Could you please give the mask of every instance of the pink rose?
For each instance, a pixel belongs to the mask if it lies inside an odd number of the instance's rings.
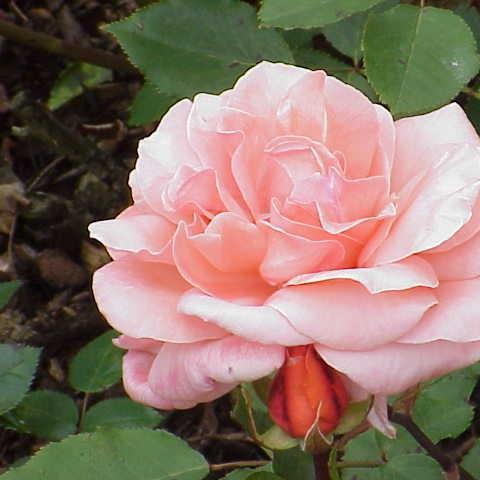
[[[138,163],[130,178],[134,203],[115,219],[91,224],[91,235],[106,245],[114,261],[95,272],[93,287],[98,306],[112,326],[124,334],[116,344],[129,350],[124,359],[124,385],[133,399],[161,408],[186,408],[221,396],[243,381],[250,381],[269,374],[283,365],[286,347],[313,344],[323,361],[342,374],[352,397],[376,394],[378,401],[371,420],[378,425],[384,418],[384,397],[431,378],[475,362],[480,358],[480,212],[480,140],[458,104],[451,104],[432,113],[395,121],[383,107],[371,103],[361,92],[322,72],[263,62],[246,73],[232,89],[217,96],[202,94],[176,104],[164,117],[155,133],[140,142]]]

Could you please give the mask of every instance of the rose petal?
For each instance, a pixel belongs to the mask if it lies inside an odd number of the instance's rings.
[[[311,284],[285,287],[277,291],[266,301],[266,305],[274,307],[286,317],[296,330],[320,343],[334,348],[358,350],[373,348],[394,340],[402,336],[418,323],[426,311],[437,302],[431,289],[420,287],[399,291],[386,291],[372,295],[363,285],[349,279],[334,279]]]
[[[128,215],[128,209],[115,219],[91,223],[88,228],[91,237],[101,242],[108,248],[113,250],[112,258],[117,259],[125,253],[132,253],[139,254],[139,259],[147,261],[164,261],[168,262],[171,258],[171,246],[170,242],[176,229],[176,226],[160,215],[144,214]]]
[[[349,178],[359,178],[366,177],[370,172],[374,154],[376,150],[379,131],[379,122],[375,108],[368,98],[358,90],[330,76],[325,81],[325,95],[327,111],[327,137],[326,144],[332,152],[338,151],[342,152],[346,159],[346,173]]]
[[[393,424],[389,421],[388,416],[388,400],[387,396],[383,395],[376,395],[372,407],[367,416],[368,421],[371,425],[382,433],[387,437],[391,439],[396,439],[396,429]]]
[[[437,341],[418,345],[393,343],[385,345],[373,350],[361,351],[348,351],[334,350],[322,345],[316,345],[317,351],[328,364],[345,374],[369,392],[374,394],[387,395],[399,393],[419,383],[472,364],[480,359],[480,342],[456,343],[445,341]]]
[[[386,291],[403,290],[421,286],[426,287],[434,287],[438,286],[438,280],[434,272],[429,263],[416,256],[412,256],[402,261],[392,264],[385,265],[377,267],[335,270],[314,273],[310,274],[300,275],[288,282],[287,285],[296,285],[313,283],[336,279],[349,279],[361,283],[370,293],[375,294]]]
[[[112,262],[97,270],[93,279],[93,289],[96,301],[100,311],[115,329],[131,337],[151,339],[174,342],[189,342],[225,336],[224,331],[212,324],[208,324],[197,318],[188,316],[178,312],[177,305],[180,296],[187,290],[191,288],[180,276],[175,267],[168,265],[136,261],[129,258]]]
[[[267,241],[267,248],[265,256],[260,266],[260,273],[267,282],[273,285],[279,284],[289,280],[296,276],[301,274],[335,268],[339,266],[345,257],[345,250],[341,243],[335,240],[313,240],[288,233],[263,221],[259,226],[266,233]]]
[[[449,239],[470,220],[480,187],[480,149],[467,145],[450,147],[446,149],[440,147],[423,153],[424,157],[429,156],[437,159],[436,164],[431,157],[430,162],[433,166],[424,174],[423,181],[419,183],[410,203],[394,222],[388,235],[369,261],[378,264],[391,263],[416,253],[430,249]]]
[[[462,244],[448,251],[435,254],[425,254],[421,256],[431,264],[437,275],[440,280],[462,280],[474,278],[480,275],[480,232],[473,237],[473,238]]]
[[[299,333],[279,311],[269,306],[262,305],[256,306],[242,305],[206,295],[198,291],[192,290],[183,295],[179,303],[179,311],[189,315],[194,315],[214,324],[248,340],[268,344],[278,344],[287,346],[300,345],[311,343],[312,339]]]
[[[397,192],[419,171],[430,167],[436,158],[425,154],[424,150],[429,149],[437,145],[456,144],[465,144],[480,145],[479,137],[461,107],[455,102],[430,113],[402,119],[395,122],[396,136],[396,146],[395,159],[392,174],[392,189]]]
[[[141,191],[144,198],[153,209],[161,212],[163,208],[162,187],[181,165],[200,166],[199,161],[195,153],[189,145],[186,134],[186,126],[192,103],[189,99],[184,99],[173,106],[164,116],[157,129],[153,134],[139,142],[138,153],[139,157],[136,166],[136,182]]]
[[[312,72],[303,68],[277,63],[261,62],[246,72],[243,76],[239,78],[227,100],[226,104],[231,107],[248,113],[257,116],[274,117],[280,102],[284,97],[289,88],[304,76]]]
[[[398,341],[405,343],[424,343],[439,340],[448,340],[458,342],[470,342],[480,340],[480,306],[478,299],[480,288],[480,277],[472,280],[442,282],[435,292],[440,303],[427,312],[419,324]]]
[[[127,393],[134,401],[161,409],[171,409],[175,407],[172,401],[166,399],[152,391],[148,383],[148,376],[153,362],[155,358],[154,354],[142,351],[131,350],[123,356],[123,382],[124,388]]]
[[[185,405],[194,406],[196,403],[210,401],[224,394],[235,387],[240,382],[251,381],[264,377],[281,366],[284,360],[284,348],[280,346],[264,345],[246,341],[236,336],[230,336],[223,339],[212,341],[199,342],[191,344],[166,344],[158,354],[153,363],[149,374],[148,381],[151,390],[171,401],[175,408],[186,408]]]
[[[181,223],[174,237],[173,250],[174,260],[179,272],[190,284],[211,295],[226,299],[232,299],[246,303],[261,304],[272,291],[272,287],[265,282],[256,271],[248,271],[226,272],[215,267],[199,249],[195,243],[194,237],[188,235],[185,224]]]

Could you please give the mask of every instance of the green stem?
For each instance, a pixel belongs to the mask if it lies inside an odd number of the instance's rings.
[[[80,417],[78,425],[78,430],[81,432],[83,429],[83,425],[87,408],[90,395],[89,393],[85,393],[84,397],[83,398],[81,410]]]
[[[239,468],[260,467],[268,464],[271,461],[265,460],[247,460],[245,461],[238,461],[225,463],[215,464],[210,464],[210,470],[212,471],[227,470]]]

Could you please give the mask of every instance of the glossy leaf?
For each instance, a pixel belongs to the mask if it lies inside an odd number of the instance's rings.
[[[263,30],[258,28],[254,8],[246,3],[233,0],[166,0],[141,10],[126,19],[110,24],[106,28],[109,32],[113,33],[131,60],[162,93],[182,97],[190,97],[199,92],[207,92],[216,93],[231,87],[234,82],[243,72],[263,59],[291,63],[292,58],[288,47],[280,34],[273,30]]]
[[[51,440],[59,440],[75,432],[78,419],[78,409],[71,397],[63,393],[52,391],[40,391],[30,392],[16,408],[11,413],[22,431],[33,434],[40,438]]]
[[[479,60],[476,50],[476,43],[471,31],[462,19],[450,11],[431,7],[422,8],[411,5],[400,5],[384,13],[370,15],[366,27],[364,38],[364,59],[368,79],[384,103],[388,104],[393,113],[397,116],[428,111],[449,102],[477,72],[479,68]]]
[[[259,13],[259,17],[263,25],[284,28],[305,28],[320,27],[337,22],[358,12],[366,10],[383,0],[298,0],[294,1],[288,0],[263,0]]]
[[[27,392],[33,379],[38,362],[41,349],[30,347],[15,347],[10,345],[0,344],[0,414],[1,414],[15,407],[23,398]]]
[[[362,39],[368,15],[373,12],[383,12],[393,7],[399,3],[398,0],[387,0],[383,1],[366,12],[358,13],[336,23],[324,27],[323,32],[328,41],[339,51],[345,55],[351,57],[355,65],[359,65],[363,55],[362,48]]]
[[[154,428],[161,422],[162,416],[154,409],[134,402],[126,398],[116,398],[102,401],[89,408],[85,416],[82,430],[86,432],[92,432],[99,428],[105,427],[116,428]]]
[[[17,281],[11,281],[5,282],[0,283],[0,309],[4,308],[7,304],[11,298],[21,285],[21,282]]]
[[[362,468],[346,468],[342,470],[342,480],[381,480],[391,478],[387,476],[382,476],[383,472],[382,468],[389,462],[398,457],[402,457],[423,452],[415,440],[403,427],[396,425],[397,431],[397,438],[393,440],[386,437],[378,431],[371,429],[359,435],[350,441],[347,445],[341,461],[348,462],[365,462],[378,463],[378,467]],[[413,478],[423,478],[421,477],[410,477]]]
[[[442,377],[425,385],[422,389],[416,400],[413,411],[413,419],[427,435],[435,443],[445,438],[458,436],[469,427],[474,415],[474,408],[468,402],[479,376],[471,368],[467,368]]]
[[[475,444],[463,458],[462,461],[461,466],[472,475],[478,476],[480,472],[480,440],[477,440]]]
[[[79,351],[70,364],[69,375],[70,384],[76,389],[83,392],[92,393],[101,391],[118,382],[121,377],[121,360],[124,352],[112,344],[112,339],[119,335],[113,331],[108,331],[92,341]]]
[[[273,459],[273,471],[286,480],[296,480],[300,479],[305,480],[316,480],[312,454],[311,455],[301,450],[300,447],[296,447],[286,450],[278,450],[274,452]]]
[[[272,464],[270,463],[264,466],[256,468],[246,468],[234,470],[224,477],[222,477],[222,480],[246,480],[250,478],[252,474],[260,472],[272,472]]]
[[[152,84],[147,82],[136,95],[130,108],[129,125],[142,125],[159,120],[178,99],[177,97],[169,95],[163,94]]]
[[[63,480],[67,478],[71,480],[100,479],[108,480],[201,480],[209,473],[208,465],[202,455],[192,449],[181,439],[165,431],[138,429],[106,429],[90,434],[86,433],[68,437],[59,443],[50,443],[24,465],[4,474],[1,480]]]
[[[349,65],[342,61],[337,59],[322,51],[309,48],[297,48],[294,52],[296,64],[314,70],[324,70],[330,75],[334,76],[360,90],[374,102],[377,98],[375,93],[365,78],[355,70],[353,66]]]

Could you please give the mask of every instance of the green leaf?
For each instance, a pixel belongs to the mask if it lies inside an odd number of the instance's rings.
[[[112,72],[108,69],[86,63],[74,63],[67,66],[60,74],[54,84],[50,93],[50,97],[47,104],[51,110],[56,110],[67,102],[83,93],[86,88],[90,88],[104,82],[112,80]]]
[[[267,465],[253,469],[254,468],[250,468],[238,469],[233,471],[224,477],[222,477],[222,480],[247,480],[253,473],[260,472],[272,472],[272,463],[267,464]]]
[[[244,429],[254,435],[268,431],[272,427],[273,423],[269,415],[267,406],[261,400],[251,383],[244,383],[234,392],[235,404],[230,415],[245,428]],[[251,425],[253,419],[254,425]]]
[[[404,456],[411,454],[416,454],[423,451],[414,438],[401,426],[397,426],[397,437],[393,440],[386,437],[376,430],[371,429],[357,436],[348,443],[342,458],[342,462],[367,462],[378,463],[380,467],[374,468],[346,468],[342,470],[342,480],[387,480],[394,477],[384,477],[382,471],[384,462],[389,462],[397,457]],[[411,477],[421,479],[423,477]]]
[[[112,344],[112,339],[118,335],[115,331],[111,330],[103,334],[82,348],[73,359],[70,365],[69,374],[69,380],[74,389],[84,392],[91,393],[102,391],[119,381],[121,377],[121,360],[124,353]]]
[[[414,479],[429,480],[442,480],[445,478],[442,470],[439,464],[432,458],[423,454],[409,454],[395,457],[384,466],[379,468],[382,474],[381,478],[387,480],[410,480]]]
[[[247,477],[247,480],[283,480],[282,477],[270,472],[257,472]]]
[[[140,429],[107,429],[91,433],[87,433],[71,436],[60,442],[47,445],[26,464],[4,474],[2,480],[84,480],[89,479],[120,480],[200,480],[208,474],[208,465],[202,455],[190,448],[184,441],[165,431]]]
[[[421,8],[410,5],[400,5],[382,14],[371,14],[367,22],[364,38],[364,55],[367,77],[384,103],[388,104],[395,116],[425,112],[449,102],[478,71],[479,63],[474,37],[465,22],[451,11],[431,7]]]
[[[258,436],[263,446],[267,448],[275,450],[290,449],[294,447],[299,444],[298,439],[292,438],[286,433],[277,425],[273,425],[264,433]]]
[[[11,345],[7,344],[0,344],[0,375],[2,375],[21,363],[22,359],[21,355],[16,348]]]
[[[23,400],[11,413],[20,427],[22,431],[36,435],[38,437],[50,440],[59,440],[75,432],[78,419],[78,410],[73,400],[68,395],[58,392],[57,391],[36,391],[28,393]]]
[[[303,451],[298,447],[286,450],[278,450],[274,452],[273,459],[273,471],[286,480],[296,480],[300,479],[305,480],[316,480],[312,455],[311,455]]]
[[[0,309],[2,309],[6,306],[10,299],[20,286],[22,282],[16,281],[12,281],[8,282],[4,282],[0,283]]]
[[[8,345],[0,344],[0,357],[2,360],[0,363],[0,415],[16,406],[22,399],[27,392],[33,379],[41,349],[30,347],[15,347]]]
[[[264,0],[259,12],[259,17],[263,25],[284,28],[288,29],[293,28],[307,28],[320,27],[337,22],[358,12],[364,11],[381,2],[383,0],[298,0],[294,1],[288,0]]]
[[[294,53],[297,65],[316,70],[320,69],[325,70],[328,74],[336,77],[344,82],[353,86],[361,91],[373,101],[377,100],[374,92],[366,79],[356,71],[354,67],[343,62],[333,57],[322,51],[309,48],[298,48]]]
[[[472,31],[477,42],[477,47],[480,48],[480,14],[477,7],[473,6],[470,2],[465,1],[457,7],[454,11],[456,14],[460,15],[463,19],[468,25]]]
[[[82,430],[86,432],[92,432],[101,427],[130,428],[155,428],[163,418],[156,410],[134,402],[126,398],[116,398],[102,401],[94,405],[86,412]]]
[[[462,461],[461,466],[472,475],[477,476],[480,474],[480,440],[477,439],[476,443],[464,457]]]
[[[129,125],[142,125],[159,120],[178,99],[178,97],[164,94],[158,91],[156,87],[152,84],[147,82],[137,94],[130,108]]]
[[[233,0],[166,0],[141,10],[124,20],[110,24],[105,29],[114,34],[131,60],[162,93],[180,97],[190,97],[199,92],[217,93],[231,87],[235,80],[246,70],[262,60],[281,61],[292,64],[292,58],[288,47],[280,34],[273,30],[262,30],[257,27],[255,9],[246,3]]]
[[[469,427],[474,415],[474,408],[468,402],[479,376],[468,368],[450,374],[430,382],[424,386],[416,400],[412,414],[413,419],[434,443],[446,438],[458,436]]]
[[[387,10],[398,4],[399,0],[387,0],[382,2],[368,11],[353,15],[339,22],[327,26],[322,30],[328,41],[340,52],[352,58],[354,64],[358,66],[363,56],[361,43],[368,15],[372,12],[382,12]]]

